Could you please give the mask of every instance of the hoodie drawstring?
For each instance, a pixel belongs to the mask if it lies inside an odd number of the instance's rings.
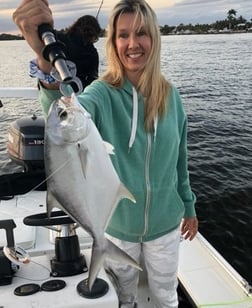
[[[156,140],[157,132],[158,120],[158,116],[156,116],[154,120],[154,143]]]
[[[132,118],[131,133],[129,142],[128,146],[128,150],[130,151],[134,143],[137,129],[138,115],[138,95],[136,90],[133,86],[132,88],[133,94],[133,103]],[[157,133],[158,121],[158,116],[156,116],[154,120],[153,127],[154,125],[154,141],[155,143]]]
[[[133,86],[132,88],[133,94],[133,105],[132,118],[131,133],[128,148],[129,146],[129,152],[132,147],[135,140],[136,132],[137,128],[138,114],[138,95],[136,90]]]

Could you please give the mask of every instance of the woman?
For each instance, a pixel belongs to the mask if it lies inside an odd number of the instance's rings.
[[[145,0],[122,0],[117,3],[112,11],[109,21],[106,47],[108,66],[104,75],[87,87],[79,97],[79,101],[90,113],[103,139],[114,145],[116,154],[111,158],[121,180],[136,198],[137,202],[134,206],[126,199],[121,201],[112,217],[107,230],[108,237],[138,261],[142,258],[148,274],[148,281],[155,307],[164,308],[178,307],[177,286],[177,276],[180,234],[191,241],[197,233],[198,223],[195,211],[195,198],[190,186],[187,165],[187,120],[178,91],[162,75],[160,65],[161,38],[155,14]],[[21,30],[25,38],[37,55],[40,69],[48,74],[51,68],[41,55],[43,44],[39,41],[36,31],[39,24],[43,22],[54,23],[46,0],[24,0],[12,16]],[[137,307],[137,288],[139,273],[135,268],[108,260],[107,269],[114,278],[121,307]],[[47,113],[50,103],[61,94],[57,91],[49,91],[57,88],[57,85],[48,85],[42,79],[41,83],[40,98],[44,112]],[[36,8],[35,1],[40,8]]]

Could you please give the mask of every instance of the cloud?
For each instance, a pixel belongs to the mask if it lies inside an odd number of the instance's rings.
[[[54,16],[55,23],[55,27],[60,29],[65,27],[72,23],[79,17],[86,14],[96,15],[100,5],[100,1],[95,1],[89,0],[91,1],[75,0],[49,0],[50,6]],[[0,0],[0,33],[7,32],[11,33],[14,32],[18,32],[17,28],[12,19],[12,15],[14,11],[20,4],[22,0]]]
[[[176,25],[181,23],[188,24],[190,23],[195,24],[212,23],[218,20],[222,20],[226,18],[227,14],[230,9],[235,9],[237,12],[237,17],[241,16],[241,15],[249,21],[252,17],[252,0],[244,0],[240,1],[234,0],[210,0],[206,1],[202,0],[183,0],[181,1],[177,1],[174,6],[166,8],[166,10],[156,10],[159,19],[162,23],[160,24]]]

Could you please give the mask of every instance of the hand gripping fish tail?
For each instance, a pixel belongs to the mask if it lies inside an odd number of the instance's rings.
[[[134,203],[135,199],[133,196],[120,180],[115,170],[108,152],[108,143],[106,147],[89,113],[80,105],[76,96],[73,93],[71,97],[62,97],[52,103],[47,117],[45,129],[45,167],[47,182],[47,203],[48,215],[54,207],[58,207],[68,214],[77,224],[88,232],[93,237],[93,245],[88,277],[90,290],[103,264],[104,258],[111,258],[128,263],[140,269],[137,263],[124,252],[105,238],[105,230],[119,202],[123,198],[127,198]],[[109,145],[109,152],[113,152],[113,147]]]

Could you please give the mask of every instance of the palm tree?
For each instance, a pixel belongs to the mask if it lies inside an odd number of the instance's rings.
[[[231,9],[228,11],[227,18],[229,22],[229,29],[231,30],[233,24],[236,18],[235,19],[237,12],[237,11],[233,9]]]

